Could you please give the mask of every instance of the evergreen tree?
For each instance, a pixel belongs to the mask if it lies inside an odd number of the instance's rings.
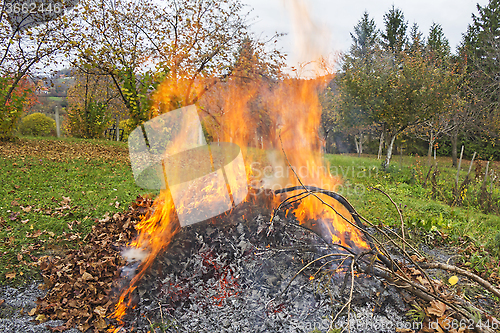
[[[353,43],[351,47],[350,53],[353,58],[357,58],[363,60],[365,64],[368,64],[373,56],[373,52],[378,42],[378,31],[374,20],[369,18],[369,14],[365,11],[361,19],[354,28],[354,33],[350,33]]]
[[[414,23],[410,31],[408,48],[408,52],[411,54],[420,54],[422,53],[424,48],[425,42],[422,32],[420,32],[419,27],[417,23]]]
[[[433,23],[430,29],[426,47],[426,53],[428,58],[432,63],[438,67],[446,65],[449,59],[450,55],[450,48],[448,40],[445,36],[442,30],[442,25],[435,23]]]
[[[405,20],[403,12],[399,8],[395,8],[393,4],[391,9],[384,16],[385,31],[382,32],[382,45],[384,46],[385,50],[390,51],[397,55],[404,49],[407,43],[407,30],[408,24]]]
[[[469,104],[475,113],[474,125],[474,130],[481,134],[483,141],[493,142],[494,137],[498,138],[500,130],[500,97],[499,93],[500,85],[500,50],[500,0],[490,0],[489,4],[483,7],[477,4],[478,15],[472,15],[473,23],[469,25],[459,50],[467,69],[468,76],[464,92],[468,98]]]

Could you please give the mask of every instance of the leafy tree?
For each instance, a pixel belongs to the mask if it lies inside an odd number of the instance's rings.
[[[81,18],[67,38],[72,45],[83,70],[96,70],[111,77],[119,94],[128,110],[131,118],[137,125],[154,115],[197,102],[201,96],[216,83],[231,74],[232,64],[232,56],[243,40],[247,37],[245,16],[242,3],[238,0],[201,1],[197,0],[174,0],[164,4],[148,0],[141,0],[131,3],[125,0],[82,0],[79,5],[82,13]],[[153,106],[152,93],[162,81],[166,82],[158,93],[162,95],[161,102]],[[201,84],[207,77],[213,81]]]
[[[368,74],[373,70],[372,66],[379,49],[379,40],[378,36],[379,32],[377,28],[374,20],[369,18],[369,14],[365,11],[361,19],[354,28],[354,33],[351,33],[352,44],[350,53],[344,57],[344,64],[348,66],[353,66],[364,71]],[[357,102],[356,98],[340,90],[339,110],[346,133],[348,133],[353,136],[356,149],[359,156],[363,151],[363,137],[370,125],[375,121],[370,116],[367,110]],[[337,81],[342,80],[342,73],[337,79]]]
[[[459,95],[459,84],[461,77],[459,72],[456,67],[452,67],[449,43],[443,32],[440,24],[433,23],[430,29],[426,44],[421,43],[420,54],[425,57],[430,66],[435,68],[442,74],[441,79],[442,88],[446,90],[449,95],[446,99],[441,108],[436,108],[430,118],[425,120],[417,127],[412,130],[414,134],[428,143],[428,163],[430,164],[432,150],[437,139],[443,135],[447,135],[459,125],[455,122],[457,112],[460,109],[461,99]],[[413,40],[421,40],[421,36],[418,36],[418,33],[414,33],[412,28],[411,36],[416,35],[419,37],[412,37]],[[417,55],[416,47],[414,47],[413,56]],[[414,41],[412,45],[418,42]]]
[[[4,77],[0,77],[0,101],[7,101],[3,104],[0,104],[0,140],[8,140],[12,139],[17,124],[23,113],[30,90],[26,89],[12,89],[14,79]]]
[[[91,138],[97,138],[102,137],[104,130],[108,127],[113,116],[126,116],[128,112],[124,112],[125,107],[120,97],[112,80],[109,76],[88,73],[77,71],[74,74],[74,81],[68,92],[68,118],[65,126],[69,134],[76,137]]]
[[[434,114],[428,119],[424,120],[419,126],[413,128],[412,131],[416,137],[428,142],[428,163],[430,166],[431,160],[432,150],[435,146],[436,143],[439,138],[450,133],[457,125],[454,120],[455,110],[460,106],[456,105],[461,102],[458,96],[456,94],[453,98],[449,99],[449,104]]]
[[[146,36],[156,34],[155,28],[160,24],[158,17],[159,8],[154,4],[145,0],[134,2],[123,0],[113,1],[81,0],[77,8],[80,14],[69,30],[65,32],[64,36],[70,48],[70,55],[74,55],[73,65],[83,73],[94,75],[108,76],[114,84],[116,91],[122,100],[135,124],[139,124],[147,120],[149,103],[148,94],[155,79],[155,75],[169,69],[158,68],[158,62],[154,61],[152,50],[153,46]]]
[[[330,149],[331,143],[332,135],[336,129],[338,129],[341,124],[341,116],[339,108],[340,104],[342,100],[340,95],[337,89],[335,80],[332,80],[329,84],[324,91],[320,92],[319,98],[322,108],[320,128],[322,132],[322,138],[324,141],[325,153],[331,153]]]
[[[490,0],[489,4],[484,7],[478,5],[479,16],[472,15],[474,23],[471,27],[471,35],[470,46],[467,51],[471,57],[471,70],[474,71],[474,82],[483,87],[489,87],[493,79],[498,81],[498,58],[497,58],[500,34],[500,0]],[[491,106],[494,108],[498,104],[497,91],[497,89],[487,89],[484,94],[479,97],[488,102],[492,102]]]
[[[389,166],[395,138],[406,130],[421,124],[446,107],[452,93],[450,89],[451,73],[439,70],[432,66],[421,56],[411,56],[402,52],[398,57],[400,61],[400,66],[393,66],[393,54],[380,51],[372,67],[372,71],[368,72],[354,63],[348,63],[345,68],[344,76],[341,82],[341,87],[345,95],[350,99],[351,107],[365,110],[367,118],[384,125],[387,135],[388,148],[384,164]]]
[[[469,129],[482,136],[485,141],[493,142],[499,136],[500,128],[500,114],[498,86],[499,71],[498,52],[500,33],[500,0],[490,0],[487,6],[477,5],[478,15],[472,14],[473,23],[469,25],[460,47],[460,54],[466,70],[467,76],[463,86],[468,103],[467,110],[475,116],[468,120]]]
[[[71,134],[76,137],[87,138],[99,138],[103,136],[103,132],[108,126],[111,119],[109,112],[107,112],[105,103],[89,100],[86,104],[83,110],[79,109],[70,109],[68,116],[69,121],[73,124],[72,128],[75,130]]]
[[[13,131],[22,114],[23,108],[23,100],[22,96],[27,97],[31,91],[22,92],[22,83],[32,71],[44,67],[49,61],[53,63],[57,62],[55,55],[65,46],[61,41],[61,34],[67,27],[71,19],[69,14],[65,14],[63,7],[57,14],[45,12],[37,15],[17,11],[10,7],[13,3],[5,2],[0,8],[0,75],[1,81],[0,86],[0,138],[9,138],[13,136]]]

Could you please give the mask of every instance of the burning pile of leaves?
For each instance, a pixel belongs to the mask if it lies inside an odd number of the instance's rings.
[[[37,307],[29,314],[36,315],[37,320],[42,322],[51,319],[58,319],[66,321],[65,325],[58,327],[48,327],[53,331],[62,331],[68,328],[75,326],[84,332],[91,328],[96,332],[107,327],[106,317],[113,309],[113,297],[116,296],[121,267],[127,263],[120,255],[121,249],[136,236],[135,223],[148,213],[152,204],[152,199],[145,197],[138,197],[126,213],[117,213],[112,216],[106,216],[93,226],[92,231],[85,239],[86,244],[77,250],[69,250],[63,257],[59,256],[52,257],[46,256],[38,260],[44,282],[41,288],[49,290],[45,297],[37,301]]]
[[[228,214],[182,228],[176,235],[166,251],[160,254],[144,276],[133,295],[133,306],[129,307],[123,321],[125,332],[133,331],[166,332],[309,332],[315,329],[327,330],[331,323],[332,311],[339,311],[349,298],[350,274],[344,274],[342,261],[329,255],[333,252],[342,252],[337,247],[336,251],[316,233],[299,225],[294,216],[283,211],[274,217],[272,227],[270,223],[272,211],[270,205],[274,201],[269,196],[261,195],[255,201],[249,200],[241,204]],[[396,319],[403,320],[405,308],[402,298],[397,290],[381,281],[362,274],[356,278],[353,292],[353,306],[362,320],[376,320],[387,324]],[[316,262],[303,270],[305,265],[320,257],[329,256]]]
[[[101,332],[113,325],[116,332],[170,332],[212,331],[217,332],[305,332],[349,327],[350,332],[381,332],[377,327],[399,332],[492,332],[492,326],[500,327],[500,323],[480,306],[495,306],[494,302],[469,302],[471,295],[454,287],[459,279],[454,275],[447,282],[436,275],[439,270],[461,276],[461,280],[477,283],[495,295],[500,295],[499,291],[487,281],[472,273],[456,266],[430,261],[412,247],[407,250],[395,243],[383,251],[390,263],[364,258],[370,251],[355,253],[326,241],[317,231],[304,228],[288,210],[274,211],[275,193],[268,192],[246,201],[229,212],[206,221],[184,227],[177,233],[166,250],[159,255],[148,269],[132,295],[132,302],[121,322],[110,318],[119,293],[135,274],[138,263],[127,263],[120,255],[121,251],[136,234],[135,223],[151,213],[152,200],[140,196],[127,212],[115,214],[98,221],[86,238],[87,244],[79,250],[71,250],[63,257],[45,257],[40,260],[44,286],[49,291],[32,312],[38,320],[61,319],[66,321],[65,325],[51,328],[54,332],[75,326],[84,332]],[[380,225],[367,230],[381,239],[388,236]]]

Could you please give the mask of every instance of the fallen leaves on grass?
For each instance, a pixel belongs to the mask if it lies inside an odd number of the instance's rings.
[[[97,159],[118,161],[119,162],[129,163],[128,148],[90,142],[71,142],[59,140],[45,140],[21,139],[15,142],[0,142],[0,156],[20,158],[28,156],[33,156],[45,158],[52,161],[67,161],[73,159],[79,159],[92,160]]]
[[[45,320],[54,319],[66,320],[65,328],[76,326],[84,332],[91,328],[95,333],[107,327],[106,315],[113,311],[114,298],[118,290],[118,281],[121,267],[125,265],[125,261],[120,255],[120,249],[136,236],[135,225],[150,209],[152,202],[149,198],[139,197],[126,213],[117,213],[112,216],[107,215],[103,219],[99,220],[97,225],[93,226],[92,231],[85,239],[87,243],[78,250],[70,250],[62,257],[44,257],[40,259],[39,264],[44,282],[43,288],[50,290],[45,297],[37,301],[36,314],[45,316]]]

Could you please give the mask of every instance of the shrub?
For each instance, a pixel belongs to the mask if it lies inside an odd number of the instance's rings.
[[[31,93],[31,89],[26,89],[23,85],[26,81],[22,80],[17,88],[12,93],[9,98],[7,96],[12,84],[12,78],[0,77],[0,140],[8,140],[13,138],[16,126],[18,123],[28,99],[28,95]]]
[[[108,111],[105,103],[90,101],[85,108],[78,108],[80,107],[71,108],[68,112],[68,119],[67,130],[71,136],[82,138],[99,138],[103,137],[103,132],[109,125],[112,116],[108,112]]]
[[[123,134],[121,139],[124,141],[128,140],[128,137],[131,132],[137,127],[133,125],[135,124],[134,123],[133,119],[129,118],[130,119],[122,120],[119,123],[119,128],[122,129],[123,129]]]
[[[24,135],[41,136],[47,136],[55,132],[56,128],[56,122],[52,119],[41,113],[34,113],[27,116],[22,119],[19,128],[20,132]]]

